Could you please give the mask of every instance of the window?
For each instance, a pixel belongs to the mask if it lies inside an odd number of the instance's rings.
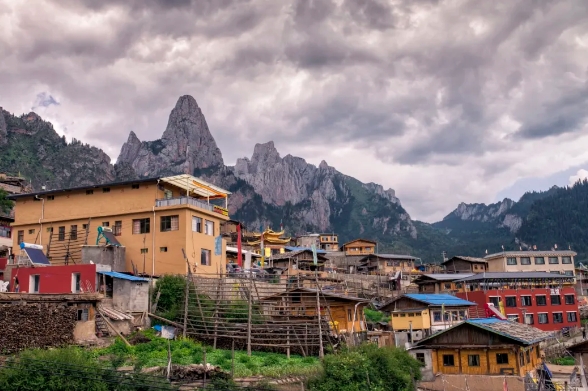
[[[521,305],[524,306],[531,306],[532,301],[531,296],[521,296]]]
[[[104,227],[108,227],[110,226],[109,221],[105,221],[107,222],[102,222],[102,226]]]
[[[567,318],[568,322],[577,322],[577,316],[576,312],[567,312]]]
[[[386,266],[393,266],[393,261],[386,261]]]
[[[490,302],[494,305],[494,307],[498,308],[500,300],[500,297],[494,296],[490,296],[492,297],[489,297]]]
[[[65,239],[65,226],[60,226],[58,229],[58,240],[60,241],[64,241]]]
[[[556,257],[549,257],[548,260],[549,264],[559,264],[559,259]]]
[[[87,230],[88,226],[88,224],[83,224],[82,227],[84,230]]]
[[[546,296],[544,295],[537,295],[536,298],[536,305],[539,306],[543,306],[547,305]]]
[[[137,184],[133,184],[132,187],[132,189],[139,189],[139,186],[141,185]]]
[[[473,366],[478,367],[476,366],[480,366],[480,359],[479,355],[468,355],[468,366],[472,367]]]
[[[553,315],[553,323],[563,323],[563,313],[559,312],[554,312]]]
[[[108,193],[110,192],[110,188],[106,187],[102,189],[103,193]]]
[[[572,262],[572,261],[571,257],[567,256],[563,256],[565,257],[562,257],[562,264],[571,264]]]
[[[508,353],[497,353],[496,356],[496,363],[499,364],[508,364],[509,362]]]
[[[534,318],[533,314],[525,314],[525,324],[529,325],[533,325],[534,323]]]
[[[507,319],[510,321],[519,323],[519,315],[517,314],[507,314]]]
[[[192,231],[195,232],[201,233],[202,231],[202,218],[194,216],[192,216]]]
[[[565,300],[565,304],[567,305],[571,305],[575,304],[575,298],[573,294],[567,294],[565,295],[564,296]]]
[[[454,355],[443,355],[443,366],[455,366],[454,361]]]
[[[166,247],[160,247],[160,252],[167,252],[168,250],[168,248]]]
[[[48,195],[47,198],[47,200],[54,200],[54,195]]]
[[[353,319],[352,311],[351,309],[347,309],[347,317],[348,321],[352,321]]]
[[[53,227],[49,227],[45,230],[49,233],[53,233]]]
[[[122,221],[115,221],[113,228],[113,232],[114,236],[120,236],[122,232]]]
[[[516,307],[517,305],[516,300],[516,296],[506,296],[505,299],[506,303],[506,307]]]
[[[425,364],[425,354],[423,353],[416,353],[416,359],[422,363],[423,364]]]
[[[433,321],[436,322],[441,322],[442,320],[441,316],[441,312],[439,311],[434,311],[433,314]]]
[[[572,270],[568,270],[564,271],[564,274],[568,276],[572,276],[574,275],[574,271]]]
[[[507,260],[507,265],[517,265],[517,261],[516,258],[512,257],[508,257]]]
[[[522,257],[520,258],[521,264],[522,265],[531,265],[531,261],[530,257]]]
[[[561,305],[561,296],[557,295],[551,295],[551,304],[554,305]]]
[[[40,275],[32,275],[30,276],[29,285],[29,293],[39,293],[40,283]]]
[[[545,263],[545,258],[543,257],[535,257],[534,260],[535,260],[535,264],[538,265],[544,265]]]
[[[88,309],[86,308],[84,309],[78,309],[77,312],[77,320],[80,321],[87,321],[88,319]]]
[[[86,190],[86,195],[92,195],[93,194],[93,190]]]
[[[72,288],[72,293],[79,293],[81,290],[81,277],[80,273],[72,273],[72,285],[71,290]]]
[[[35,229],[29,229],[28,232],[28,234],[34,234],[35,233]]]
[[[548,322],[548,317],[547,313],[538,313],[538,323],[541,324],[547,324]]]
[[[163,216],[161,217],[160,226],[160,231],[163,232],[179,230],[179,217],[180,216],[177,215],[173,216]]]
[[[214,223],[213,221],[205,220],[205,234],[214,236]]]
[[[519,354],[519,363],[521,367],[525,365],[524,358],[524,354],[525,353],[521,352]]]
[[[150,221],[149,217],[144,219],[134,219],[133,222],[133,234],[145,234],[150,232]]]
[[[141,254],[147,254],[148,252],[148,248],[142,248],[141,250]]]
[[[17,234],[17,241],[20,246],[20,243],[24,242],[24,230],[19,230]]]
[[[459,313],[459,320],[465,320],[467,319],[466,314],[466,312],[462,310],[461,310],[457,313]]]
[[[301,301],[301,293],[299,292],[293,292],[291,295],[292,302],[295,303],[300,303]]]
[[[449,289],[447,290],[451,289],[451,283],[445,283],[444,285],[445,289]]]
[[[211,251],[206,249],[201,249],[201,265],[211,266]]]

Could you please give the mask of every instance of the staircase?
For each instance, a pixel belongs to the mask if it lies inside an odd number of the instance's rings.
[[[96,333],[102,336],[103,337],[107,337],[111,335],[108,327],[105,321],[100,313],[96,313],[95,319],[96,329]]]

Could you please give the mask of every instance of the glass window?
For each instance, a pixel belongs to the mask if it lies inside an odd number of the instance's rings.
[[[416,359],[422,363],[425,364],[425,357],[424,353],[416,353]]]
[[[550,257],[548,258],[549,264],[559,264],[559,260],[558,257]]]
[[[567,314],[567,318],[568,322],[577,322],[577,313],[575,312],[568,312]]]
[[[499,364],[509,364],[508,353],[497,353],[496,356],[496,363]]]
[[[521,296],[521,305],[524,306],[530,306],[532,305],[532,301],[531,296]]]
[[[145,234],[150,232],[150,218],[146,218],[144,219],[134,219],[133,222],[133,234]]]
[[[522,257],[520,258],[521,264],[522,265],[531,265],[531,261],[530,257]]]
[[[553,323],[563,323],[563,314],[560,312],[554,312],[553,315]]]
[[[564,271],[564,274],[568,276],[572,276],[574,275],[574,271],[572,270],[568,270]]]
[[[160,226],[160,231],[163,232],[179,230],[179,217],[180,216],[177,215],[173,216],[163,216],[161,217]]]
[[[551,295],[551,304],[554,305],[561,305],[561,296],[557,295]]]
[[[17,241],[20,246],[20,243],[24,242],[24,230],[19,230],[17,234]]]
[[[572,262],[572,261],[571,257],[567,256],[563,256],[565,257],[562,257],[562,264],[571,264]]]
[[[564,296],[565,300],[565,304],[570,305],[571,303],[571,305],[575,304],[575,298],[573,294],[567,294]]]
[[[77,240],[77,225],[71,225],[70,229],[70,240]]]
[[[547,324],[548,322],[548,314],[546,313],[539,313],[538,316],[538,323],[541,324]]]
[[[211,266],[211,250],[203,249],[201,249],[201,265]]]
[[[65,239],[65,226],[61,226],[59,227],[58,240],[60,241],[64,241]]]
[[[89,312],[87,308],[83,308],[85,309],[78,309],[77,312],[77,320],[80,321],[88,321],[88,318]]]
[[[202,231],[202,218],[196,216],[192,216],[192,231],[195,232],[201,233]]]
[[[544,265],[545,263],[545,258],[543,257],[535,257],[534,260],[535,260],[535,264],[538,265]]]
[[[490,298],[489,296],[490,301],[494,306],[494,307],[498,308],[500,300],[500,298],[495,296],[491,296]]]
[[[479,355],[468,355],[468,366],[480,366],[480,359]]]
[[[122,233],[122,221],[115,221],[115,223],[113,229],[113,234],[116,236],[120,236]]]
[[[81,290],[81,277],[80,273],[72,273],[72,293],[79,293]]]
[[[507,265],[517,265],[517,259],[514,257],[508,257],[507,260]]]
[[[529,325],[533,325],[534,323],[534,318],[533,314],[525,314],[525,323]]]
[[[506,307],[516,307],[517,305],[516,300],[516,296],[506,296],[505,299],[506,303]]]
[[[512,314],[508,315],[507,313],[507,319],[510,321],[517,322],[518,324],[519,320],[519,315],[517,314]]]
[[[213,221],[205,220],[205,234],[214,236],[214,223]]]
[[[109,221],[104,221],[106,222],[102,222],[102,226],[104,227],[108,227],[110,226]]]
[[[441,316],[441,312],[439,311],[434,311],[433,314],[433,321],[436,322],[441,322],[442,320]]]
[[[34,234],[35,233],[35,229],[29,229],[28,232],[30,234]]]
[[[454,355],[443,355],[443,366],[455,366],[454,359]]]
[[[546,296],[544,295],[537,295],[536,298],[536,305],[539,306],[543,306],[547,305]]]

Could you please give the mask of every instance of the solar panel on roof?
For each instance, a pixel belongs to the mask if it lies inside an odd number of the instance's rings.
[[[34,248],[25,248],[24,250],[27,254],[34,265],[50,265],[50,263],[48,259],[45,255],[42,250]]]
[[[104,237],[108,240],[108,244],[114,245],[116,246],[120,246],[120,244],[112,232],[111,232],[104,230],[102,233]]]

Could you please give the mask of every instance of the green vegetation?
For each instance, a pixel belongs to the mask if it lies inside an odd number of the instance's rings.
[[[364,311],[365,316],[367,321],[373,323],[377,323],[382,322],[389,323],[391,318],[389,317],[391,316],[386,316],[383,312],[375,310],[369,308],[365,308]]]
[[[557,365],[569,366],[573,366],[576,365],[576,362],[574,358],[569,356],[564,356],[566,357],[562,357],[550,360],[551,363]]]
[[[280,378],[286,376],[301,376],[315,374],[320,368],[320,363],[317,358],[293,356],[288,360],[285,355],[275,353],[253,352],[251,357],[247,356],[246,352],[240,351],[235,351],[234,373],[235,377],[241,377],[261,375],[270,378]],[[128,347],[122,340],[117,339],[114,344],[106,348],[93,350],[94,357],[107,357],[113,362],[115,366],[130,365],[137,368],[167,365],[168,340],[156,337],[154,330],[148,330],[141,333],[151,341]],[[232,354],[231,350],[213,349],[188,339],[178,339],[170,342],[172,357],[172,363],[183,365],[198,363],[202,363],[206,348],[206,361],[213,365],[221,367],[225,371],[230,372],[232,367]]]
[[[406,351],[394,348],[379,348],[373,344],[367,344],[354,349],[335,355],[326,356],[323,363],[323,371],[319,376],[309,381],[309,390],[314,391],[362,391],[366,390],[375,391],[395,390],[400,391],[410,391],[414,389],[413,379],[416,380],[420,379],[420,363],[409,355]]]
[[[157,309],[156,314],[164,318],[175,321],[180,319],[180,315],[183,310],[184,297],[185,295],[186,279],[184,276],[174,275],[164,275],[157,280],[153,294],[153,301],[154,303],[159,293],[159,298],[157,301]]]
[[[13,206],[13,202],[12,201],[7,199],[8,194],[4,189],[0,189],[0,213],[5,213],[5,214],[9,213]]]
[[[9,358],[0,370],[0,390],[7,391],[37,390],[52,391],[72,390],[97,391],[131,391],[148,390],[150,386],[155,386],[160,390],[171,390],[175,389],[164,379],[137,373],[126,373],[115,371],[107,363],[96,360],[92,353],[80,348],[71,347],[62,349],[40,350],[30,350],[22,352],[19,356]]]

